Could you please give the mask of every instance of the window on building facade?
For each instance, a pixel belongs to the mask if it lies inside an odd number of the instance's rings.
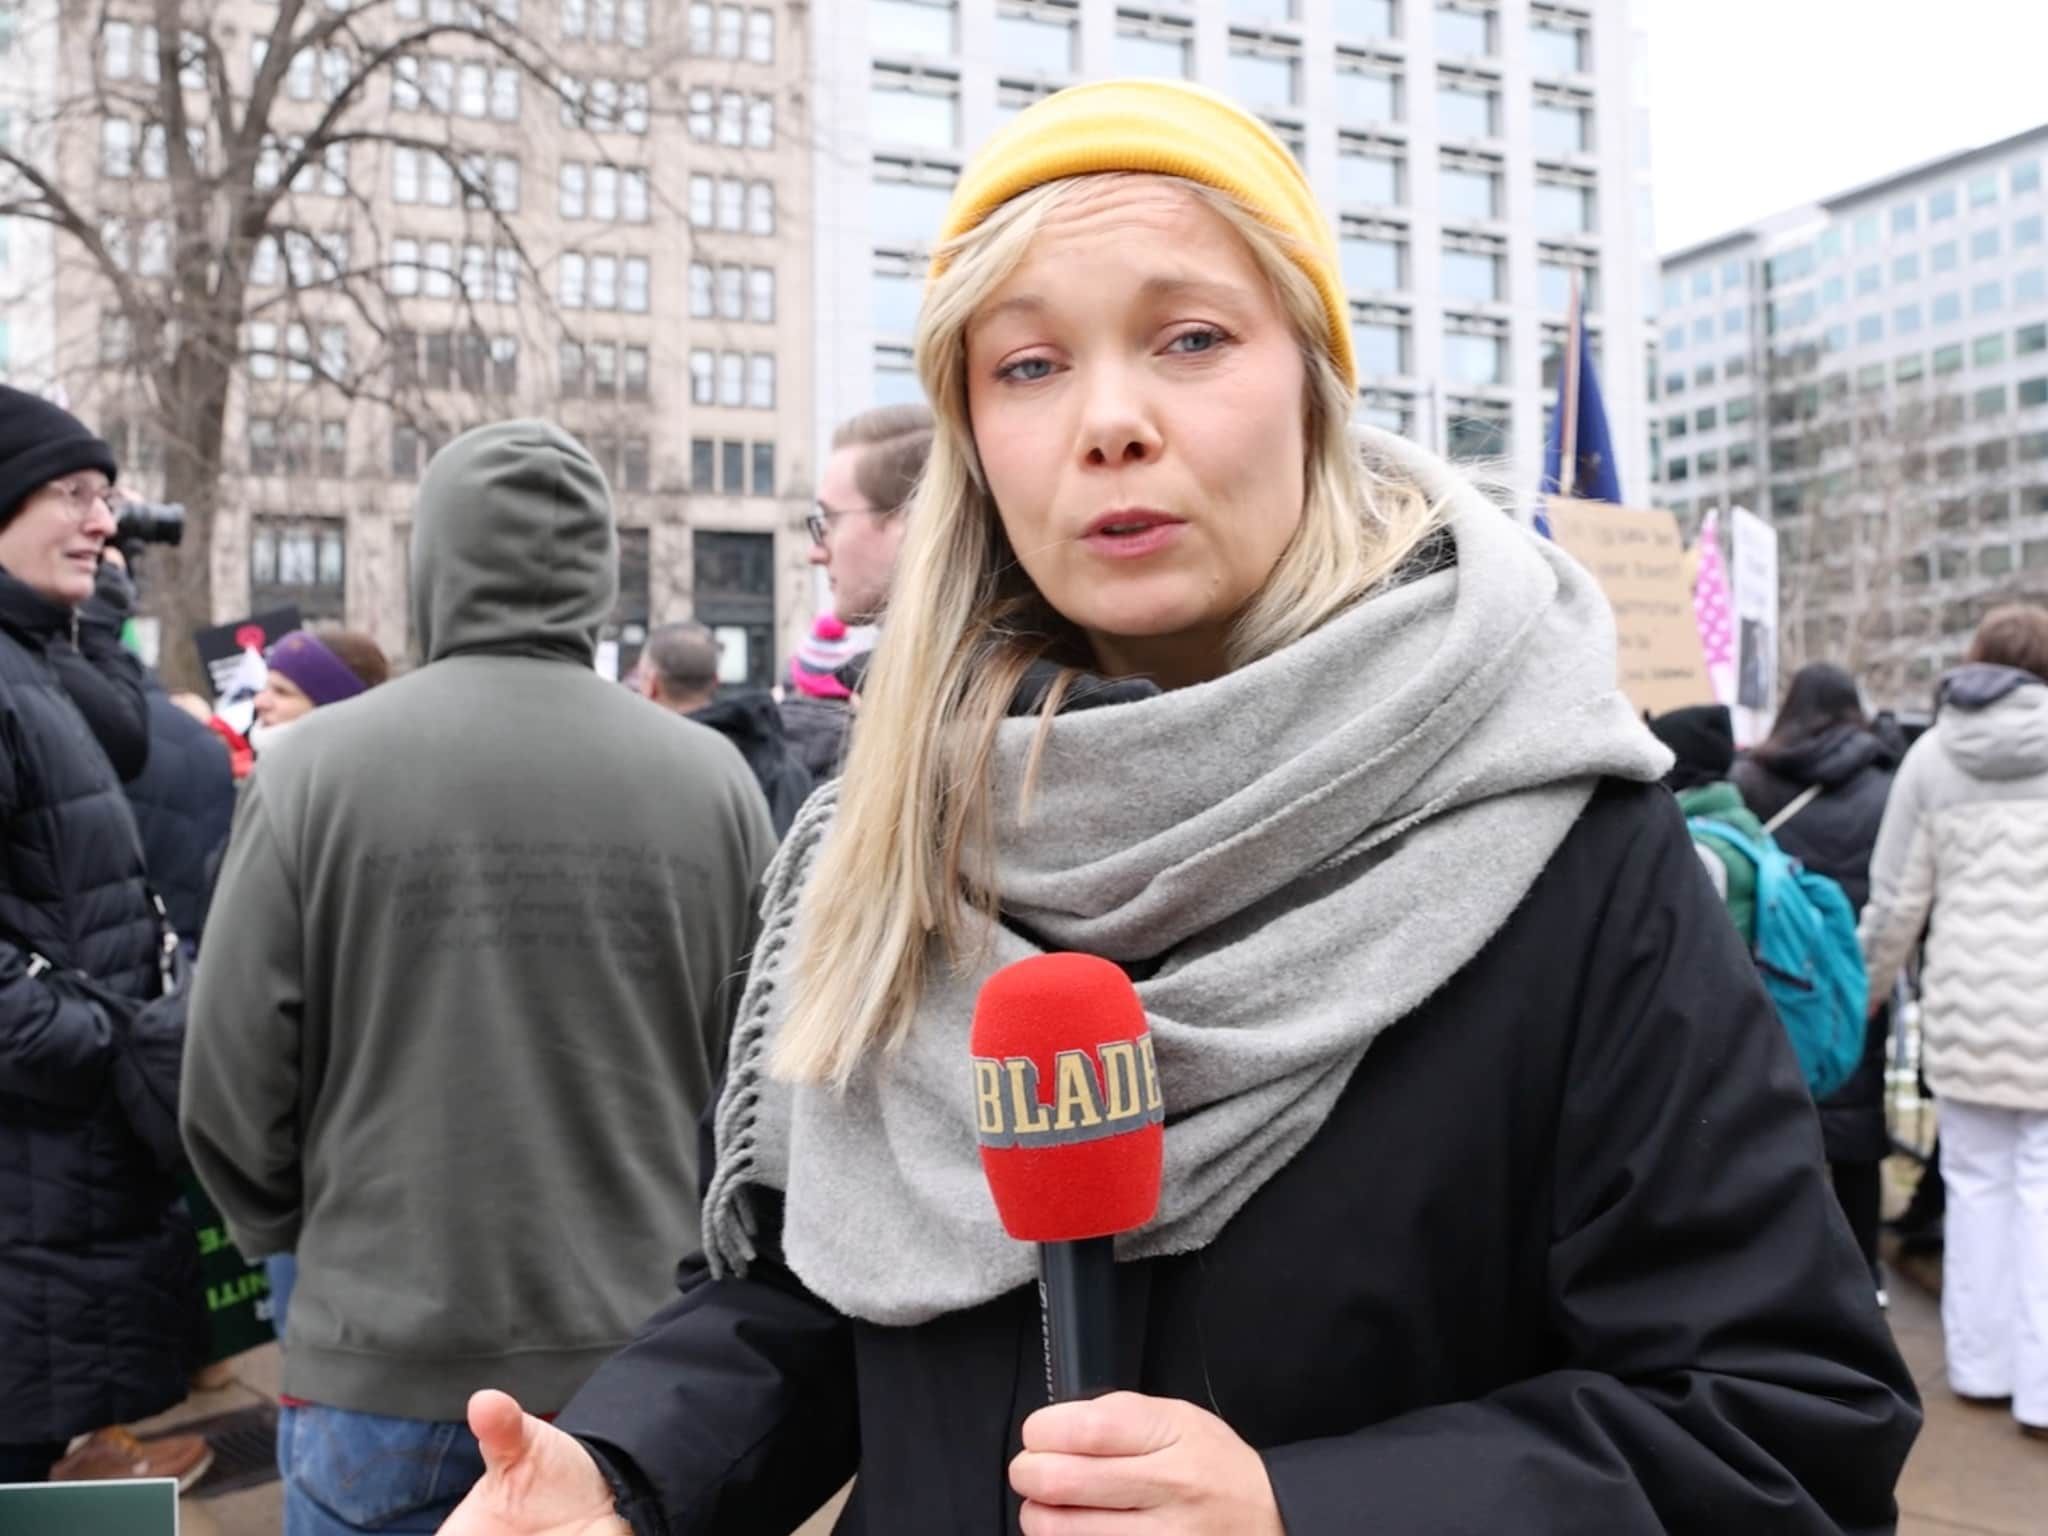
[[[878,345],[875,351],[872,389],[874,402],[878,405],[913,404],[923,403],[924,396],[913,365],[911,349],[907,346]]]
[[[1402,436],[1412,435],[1415,413],[1415,402],[1413,396],[1396,391],[1369,389],[1362,392],[1353,417],[1355,422]]]
[[[1488,221],[1501,217],[1501,177],[1497,162],[1470,157],[1444,155],[1440,161],[1439,200],[1444,219]]]
[[[1497,17],[1492,8],[1471,4],[1446,4],[1438,4],[1435,15],[1435,38],[1439,54],[1448,58],[1477,58],[1491,56],[1496,50]]]
[[[1193,49],[1193,24],[1190,18],[1119,11],[1114,49],[1115,72],[1120,76],[1184,79],[1190,75]]]
[[[1587,73],[1589,66],[1589,31],[1583,23],[1559,14],[1536,12],[1532,18],[1530,37],[1533,69],[1540,75],[1562,76]]]
[[[1438,101],[1439,132],[1445,140],[1477,140],[1497,137],[1499,132],[1500,94],[1490,83],[1468,76],[1445,75],[1439,80]]]
[[[1296,107],[1299,103],[1301,60],[1300,45],[1266,38],[1233,33],[1229,43],[1230,93],[1242,103],[1255,110]]]
[[[1341,121],[1358,123],[1394,123],[1402,120],[1402,78],[1398,65],[1340,50],[1334,79],[1336,112]]]
[[[959,83],[956,77],[878,65],[870,87],[870,135],[876,142],[943,150],[955,149],[959,140]]]
[[[1346,207],[1396,207],[1404,205],[1402,149],[1397,145],[1340,136],[1337,166],[1339,202]]]
[[[1537,96],[1532,108],[1533,143],[1539,155],[1573,155],[1588,152],[1593,148],[1592,110],[1585,98],[1559,94]],[[1694,274],[1695,297],[1705,297],[1711,292],[1712,274],[1710,269],[1703,268]]]
[[[1501,459],[1509,452],[1511,437],[1511,412],[1505,404],[1487,401],[1451,399],[1446,406],[1446,451],[1454,461],[1484,461]]]
[[[249,562],[251,610],[259,611],[292,605],[307,619],[340,620],[344,615],[346,591],[346,527],[341,519],[305,519],[259,515],[251,519]]]
[[[1539,233],[1592,233],[1595,228],[1595,192],[1591,181],[1564,177],[1555,172],[1539,176],[1534,187],[1533,208],[1534,222]]]
[[[1440,264],[1442,290],[1446,299],[1454,303],[1496,303],[1504,298],[1505,247],[1498,241],[1447,237]]]
[[[936,237],[950,200],[954,170],[919,163],[877,158],[871,190],[870,216],[876,244],[897,248],[918,248],[926,246]]]
[[[873,47],[878,53],[950,56],[956,51],[957,10],[953,0],[869,0],[870,34]]]
[[[998,8],[995,25],[995,53],[1007,71],[1063,75],[1073,72],[1078,11],[1075,5],[1058,3],[1054,0],[1035,0],[1031,3],[1009,0]]]
[[[1566,248],[1540,247],[1537,274],[1539,303],[1546,314],[1559,315],[1566,313],[1570,306],[1572,279],[1577,274],[1582,304],[1590,312],[1600,308],[1598,271],[1592,257]]]
[[[1356,307],[1353,315],[1352,336],[1359,374],[1365,377],[1408,374],[1410,368],[1409,353],[1410,329],[1407,311],[1378,307]]]
[[[1359,220],[1346,220],[1339,243],[1341,269],[1346,287],[1355,292],[1400,290],[1406,286],[1407,232],[1403,226],[1370,223]]]
[[[251,475],[272,475],[278,471],[278,417],[265,415],[247,417],[246,425],[248,468]]]

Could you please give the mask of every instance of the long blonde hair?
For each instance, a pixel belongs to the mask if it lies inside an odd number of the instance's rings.
[[[971,967],[992,934],[1001,895],[993,886],[990,769],[998,730],[1030,665],[1049,658],[1063,668],[1042,709],[1039,747],[1071,681],[1091,661],[1084,637],[1033,588],[1009,546],[977,457],[966,405],[966,337],[972,315],[1019,265],[1044,220],[1084,190],[1129,177],[1119,173],[1062,180],[1018,196],[948,248],[948,267],[928,286],[915,343],[922,384],[938,418],[933,453],[914,500],[880,642],[865,685],[834,822],[802,901],[803,946],[773,1069],[789,1079],[844,1084],[869,1049],[897,1045],[907,1032],[936,950],[955,968]],[[1289,256],[1285,238],[1222,192],[1176,178],[1170,179],[1225,218],[1246,242],[1299,337],[1306,370],[1306,490],[1302,521],[1263,587],[1234,624],[1228,656],[1234,668],[1272,653],[1310,632],[1381,584],[1434,528],[1437,512],[1418,488],[1373,475],[1361,461],[1349,428],[1354,395],[1321,340],[1329,321],[1317,290]]]

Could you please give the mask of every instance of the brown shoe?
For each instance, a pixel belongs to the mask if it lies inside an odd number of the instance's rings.
[[[117,1426],[92,1433],[49,1472],[49,1481],[83,1481],[158,1478],[176,1478],[181,1494],[195,1485],[211,1466],[215,1455],[204,1439],[195,1435],[172,1435],[143,1442],[125,1428]]]
[[[2027,1438],[2040,1441],[2048,1442],[2048,1425],[2034,1425],[2021,1422],[2019,1426],[2020,1433]]]

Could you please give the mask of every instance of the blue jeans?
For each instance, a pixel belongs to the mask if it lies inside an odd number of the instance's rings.
[[[270,1291],[273,1328],[280,1344],[285,1337],[286,1317],[291,1293],[297,1279],[297,1268],[295,1256],[289,1252],[268,1257],[263,1262]]]
[[[363,1533],[434,1533],[484,1472],[481,1452],[466,1424],[405,1419],[318,1406],[282,1409],[277,1454],[285,1485],[284,1536],[359,1536]]]

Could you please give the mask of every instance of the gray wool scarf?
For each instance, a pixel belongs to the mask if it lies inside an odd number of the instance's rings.
[[[1001,726],[994,775],[997,879],[1005,918],[1051,945],[1154,970],[1140,982],[1168,1111],[1163,1198],[1153,1223],[1117,1241],[1121,1259],[1198,1251],[1319,1131],[1369,1046],[1469,963],[1516,909],[1604,776],[1654,782],[1670,761],[1617,688],[1613,620],[1593,580],[1560,550],[1520,529],[1453,471],[1397,438],[1364,432],[1367,457],[1443,505],[1455,559],[1363,602],[1282,651],[1210,682],[1145,700],[1064,714],[1053,723],[1028,821],[1016,824],[1019,783],[1039,722],[1021,717]],[[985,1302],[1035,1278],[1035,1251],[1003,1233],[979,1163],[967,1044],[977,991],[990,971],[1038,951],[1006,924],[975,975],[938,964],[901,1050],[873,1055],[843,1092],[771,1079],[765,1066],[801,943],[800,898],[837,805],[828,787],[802,812],[769,876],[763,936],[743,999],[715,1129],[716,1165],[703,1225],[714,1274],[744,1273],[755,1251],[748,1185],[784,1191],[783,1259],[813,1292],[842,1312],[883,1325],[912,1325]]]

